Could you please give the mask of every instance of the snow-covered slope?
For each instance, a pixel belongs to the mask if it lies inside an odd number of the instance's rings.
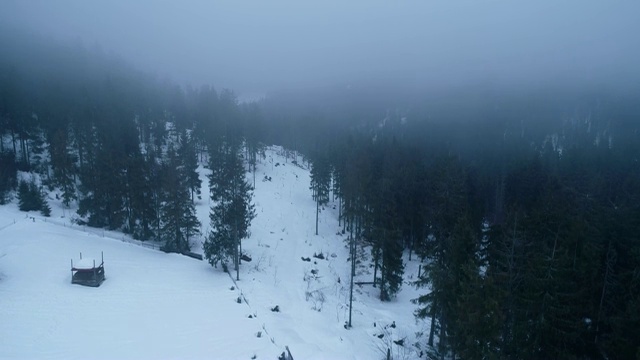
[[[282,149],[272,148],[258,168],[254,199],[257,215],[252,224],[251,237],[243,241],[243,249],[253,260],[242,264],[239,282],[234,283],[230,276],[202,261],[175,254],[166,254],[131,240],[121,234],[70,225],[69,213],[54,203],[52,219],[18,212],[15,204],[0,207],[0,358],[47,358],[51,359],[138,358],[274,359],[288,346],[295,359],[382,359],[388,347],[397,358],[416,358],[415,346],[421,332],[426,333],[427,323],[414,320],[411,299],[417,297],[415,289],[405,284],[397,299],[389,303],[380,303],[377,290],[368,285],[357,287],[354,295],[353,328],[348,330],[343,327],[348,318],[349,261],[344,236],[338,233],[337,211],[331,204],[321,213],[319,235],[315,236],[315,205],[309,193],[309,171],[280,156]],[[70,284],[70,258],[77,259],[80,251],[85,256],[99,258],[104,251],[106,280],[100,288],[89,288]],[[209,201],[206,186],[206,169],[201,169],[204,191],[197,210],[205,234],[208,230]],[[418,262],[407,262],[406,282],[417,275]],[[366,263],[357,270],[362,281],[372,281]],[[194,247],[194,252],[202,252],[199,238]],[[404,339],[404,347],[395,345],[392,340]],[[326,259],[314,258],[321,252]]]

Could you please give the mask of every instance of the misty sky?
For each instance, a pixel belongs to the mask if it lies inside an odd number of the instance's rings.
[[[14,28],[24,29],[68,42],[81,41],[90,48],[98,44],[106,52],[112,51],[138,67],[153,73],[197,86],[208,82],[219,88],[231,88],[240,93],[261,93],[283,88],[304,88],[367,81],[441,84],[486,81],[524,83],[555,79],[590,81],[640,81],[640,1],[585,0],[577,1],[443,1],[437,0],[409,1],[345,0],[305,1],[259,0],[200,1],[120,0],[99,1],[79,0],[2,0],[0,4],[0,21]]]

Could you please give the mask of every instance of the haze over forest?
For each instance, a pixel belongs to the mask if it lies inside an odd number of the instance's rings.
[[[298,89],[365,84],[381,86],[432,88],[478,83],[530,86],[556,82],[586,84],[636,84],[640,78],[636,65],[640,59],[640,24],[637,20],[640,5],[633,1],[461,1],[457,2],[417,1],[394,2],[373,0],[305,2],[293,1],[122,1],[97,2],[77,1],[24,1],[11,0],[0,3],[0,22],[6,31],[29,31],[66,42],[78,42],[89,48],[99,47],[106,52],[113,52],[140,69],[198,87],[203,84],[232,89],[238,94],[263,94],[277,90]]]
[[[312,3],[297,1],[5,1],[0,2],[0,202],[7,221],[21,211],[31,212],[32,222],[61,214],[70,227],[78,225],[116,232],[138,244],[209,261],[204,280],[232,269],[234,279],[248,278],[251,251],[262,251],[259,235],[274,235],[273,257],[290,267],[291,282],[261,284],[254,296],[277,292],[300,309],[284,318],[272,313],[280,344],[319,358],[328,353],[367,358],[380,339],[386,342],[378,355],[393,354],[393,358],[470,359],[640,359],[640,20],[640,1],[327,1]],[[16,230],[10,242],[2,242],[0,261],[0,290],[9,289],[6,310],[26,298],[25,287],[12,285],[13,274],[25,274],[17,249],[26,245]],[[303,325],[321,328],[329,341],[318,345],[289,330],[297,329],[311,299],[326,299],[345,315]],[[350,322],[356,274],[361,277],[355,304],[384,308],[385,324]],[[331,275],[312,297],[307,271],[317,276],[316,259],[345,264]],[[27,356],[37,333],[26,330],[16,345]],[[298,245],[316,246],[320,238],[336,252],[319,249],[312,260]],[[263,275],[279,269],[266,266],[257,271]],[[256,203],[256,196],[270,198],[268,205]],[[216,346],[202,341],[204,353]],[[288,198],[280,196],[295,184]],[[212,310],[194,307],[194,314]],[[55,290],[67,294],[67,285]]]

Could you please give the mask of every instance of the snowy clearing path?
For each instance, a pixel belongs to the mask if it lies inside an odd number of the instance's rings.
[[[428,329],[428,322],[416,322],[413,316],[415,306],[409,302],[419,294],[410,284],[419,263],[406,261],[405,284],[394,302],[380,303],[378,290],[369,286],[356,287],[354,294],[353,328],[347,330],[350,261],[344,235],[339,234],[336,205],[332,202],[320,212],[319,235],[315,235],[315,205],[309,189],[309,171],[282,157],[282,149],[270,148],[258,166],[254,199],[257,215],[251,226],[251,236],[243,241],[243,249],[253,260],[241,264],[239,281],[235,282],[219,268],[178,254],[165,254],[123,234],[71,224],[70,211],[52,200],[52,218],[44,218],[37,214],[19,212],[15,203],[0,207],[0,315],[0,358],[85,359],[252,359],[276,359],[288,346],[296,359],[366,359],[383,358],[387,348],[391,348],[394,358],[417,358],[412,346],[398,347],[391,340],[406,339],[405,344],[415,344]],[[98,258],[104,250],[106,281],[97,289],[71,284],[70,259],[77,258],[79,252],[88,257]],[[202,253],[202,242],[208,231],[210,205],[206,169],[200,167],[203,184],[202,199],[196,201],[197,214],[202,224],[203,236],[194,240],[193,252]],[[370,281],[372,275],[365,258],[356,280]]]

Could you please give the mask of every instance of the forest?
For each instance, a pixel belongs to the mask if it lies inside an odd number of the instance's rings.
[[[21,210],[47,210],[46,194],[58,191],[65,205],[77,204],[77,216],[88,226],[122,231],[140,240],[160,241],[167,252],[189,252],[190,237],[205,236],[205,254],[211,265],[240,266],[241,240],[247,237],[253,213],[250,199],[256,164],[267,145],[281,145],[302,155],[311,168],[310,192],[320,212],[331,198],[339,202],[340,232],[348,235],[353,255],[360,251],[370,253],[380,301],[392,301],[401,286],[418,286],[425,294],[414,300],[416,318],[430,319],[431,328],[423,337],[432,359],[640,359],[640,106],[638,89],[554,84],[519,89],[490,83],[466,88],[402,89],[391,86],[373,91],[371,85],[322,87],[304,92],[275,92],[256,102],[241,102],[233,91],[206,86],[194,88],[158,78],[131,66],[117,56],[79,45],[64,45],[33,36],[0,34],[1,47],[13,50],[0,56],[0,205],[18,200]],[[192,205],[201,185],[195,169],[203,161],[212,172],[208,185],[212,189],[211,232],[203,234]],[[424,272],[409,285],[403,281],[403,253],[422,260]]]

